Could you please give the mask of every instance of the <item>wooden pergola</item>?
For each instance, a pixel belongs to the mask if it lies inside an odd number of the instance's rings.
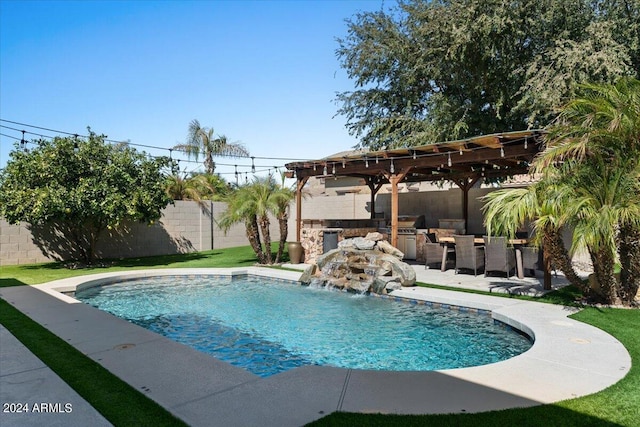
[[[398,184],[427,181],[449,181],[455,183],[463,192],[463,215],[466,227],[468,220],[468,192],[479,180],[495,178],[501,178],[528,173],[532,160],[543,147],[542,130],[528,130],[493,134],[452,141],[405,148],[367,152],[355,151],[316,160],[309,160],[285,164],[290,177],[295,177],[297,181],[296,190],[296,239],[300,241],[301,229],[302,189],[310,177],[332,177],[339,176],[363,178],[371,191],[371,211],[372,219],[375,212],[375,196],[384,184],[391,184],[391,244],[396,246],[398,241]]]

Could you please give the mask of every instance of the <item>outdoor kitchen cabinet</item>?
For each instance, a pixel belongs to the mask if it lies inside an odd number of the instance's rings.
[[[404,259],[415,260],[417,255],[416,246],[416,234],[398,234],[398,246],[397,244],[399,250],[404,253]]]

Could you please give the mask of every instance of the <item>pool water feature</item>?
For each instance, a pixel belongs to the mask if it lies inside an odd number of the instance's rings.
[[[530,339],[483,314],[440,308],[336,291],[301,286],[297,283],[255,276],[160,276],[85,289],[76,293],[77,299],[263,377],[304,365],[325,365],[345,368],[402,371],[437,370],[482,365],[508,359],[529,349],[532,344]]]

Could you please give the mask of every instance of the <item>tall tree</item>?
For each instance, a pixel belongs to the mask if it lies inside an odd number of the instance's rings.
[[[213,128],[202,127],[196,118],[190,122],[188,131],[187,142],[183,144],[176,145],[173,149],[182,150],[191,158],[192,156],[196,161],[202,153],[204,160],[205,171],[209,174],[214,174],[215,170],[215,164],[213,157],[217,155],[228,156],[249,156],[249,151],[241,144],[228,142],[227,137],[223,135],[215,135]]]
[[[487,195],[486,220],[488,231],[512,231],[526,219],[535,220],[537,224],[550,224],[557,229],[568,227],[573,229],[572,250],[586,247],[591,257],[598,288],[584,290],[595,299],[607,303],[621,302],[627,305],[632,305],[640,287],[640,80],[623,78],[614,85],[584,85],[580,96],[566,105],[553,125],[547,138],[547,148],[534,162],[535,171],[543,176],[539,183],[525,190],[505,190]],[[536,203],[528,203],[531,199],[523,196],[537,190],[541,192]],[[616,260],[621,262],[620,282],[614,277],[614,266]],[[555,262],[561,262],[563,257],[561,252],[550,252]],[[545,214],[549,209],[556,213],[551,217]],[[543,227],[539,227],[544,232],[548,230]]]
[[[386,11],[360,13],[348,21],[348,35],[340,40],[336,53],[348,75],[355,83],[355,90],[341,93],[336,98],[341,107],[337,113],[345,116],[350,133],[360,138],[360,146],[375,149],[386,147],[409,146],[476,135],[545,126],[555,114],[554,110],[573,96],[576,82],[611,82],[621,76],[630,75],[640,76],[640,1],[584,0],[565,1],[547,0],[514,1],[456,0],[400,0],[397,7]]]
[[[0,173],[0,215],[10,223],[27,222],[32,227],[44,225],[54,229],[53,236],[66,239],[65,247],[80,252],[81,257],[88,263],[94,262],[96,244],[103,229],[120,227],[126,220],[151,223],[160,218],[161,210],[172,201],[165,193],[163,170],[171,165],[168,158],[149,158],[124,144],[114,145],[105,142],[105,136],[91,132],[88,138],[69,137],[35,141],[37,147],[27,152],[15,148],[6,166]],[[46,251],[52,255],[61,249],[51,246],[50,242],[43,241]]]
[[[564,180],[575,189],[572,207],[578,211],[568,213],[567,219],[576,224],[578,242],[589,248],[597,278],[606,293],[604,297],[610,301],[616,298],[627,304],[631,304],[640,287],[640,80],[622,78],[616,84],[582,85],[580,97],[569,102],[551,128],[547,148],[537,162],[538,171],[543,172],[560,163],[566,171]],[[616,260],[616,250],[621,264],[621,280],[619,286],[614,281],[612,260]]]

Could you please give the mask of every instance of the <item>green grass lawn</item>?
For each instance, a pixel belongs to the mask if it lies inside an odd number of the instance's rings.
[[[101,261],[102,266],[75,269],[69,269],[62,262],[9,266],[1,266],[0,271],[0,287],[24,284],[32,285],[70,277],[99,273],[140,269],[167,268],[202,268],[213,267],[220,268],[250,266],[256,264],[256,257],[249,245],[221,250],[214,250],[195,253],[123,259],[113,259]]]
[[[402,416],[371,414],[333,413],[311,425],[318,426],[551,426],[640,426],[640,337],[638,326],[640,322],[640,310],[586,308],[571,317],[605,330],[623,343],[631,355],[633,362],[631,370],[623,380],[599,393],[550,405],[473,414]],[[146,397],[123,382],[5,302],[0,300],[0,322],[108,419],[116,425],[180,425],[179,421]],[[147,268],[226,267],[255,265],[255,258],[249,246],[191,254],[109,261],[109,267],[69,270],[59,263],[18,266],[3,266],[0,270],[0,286],[9,286],[40,283],[72,276],[100,272]],[[568,288],[559,292],[555,292],[536,300],[550,303],[573,304],[577,290]],[[129,410],[119,410],[125,404]],[[506,296],[512,298],[522,298],[517,296]]]

